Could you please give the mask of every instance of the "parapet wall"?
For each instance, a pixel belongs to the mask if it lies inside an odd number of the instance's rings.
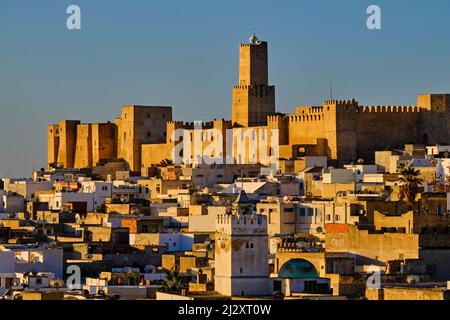
[[[267,217],[263,215],[229,215],[226,214],[222,215],[217,215],[216,226],[217,231],[223,233],[231,235],[256,235],[254,234],[267,235]]]
[[[184,129],[188,130],[199,129],[213,129],[214,127],[214,121],[208,121],[194,122],[174,121],[167,121],[167,126],[172,129]]]

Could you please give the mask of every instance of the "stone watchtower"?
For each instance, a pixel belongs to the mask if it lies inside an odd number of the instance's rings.
[[[239,85],[233,87],[232,110],[232,121],[233,125],[246,127],[251,126],[259,126],[267,124],[267,116],[275,113],[275,86],[268,86],[268,47],[267,42],[261,41],[253,34],[250,39],[249,44],[240,44],[239,75]]]

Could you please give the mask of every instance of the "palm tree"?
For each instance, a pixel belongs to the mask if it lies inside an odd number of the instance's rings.
[[[423,181],[420,177],[420,170],[417,170],[413,167],[408,167],[401,169],[400,173],[401,177],[399,179],[401,186],[401,198],[406,200],[410,208],[414,206],[416,196]]]
[[[163,159],[160,163],[160,165],[168,166],[169,165],[173,165],[173,161],[169,159]]]
[[[182,289],[184,289],[183,279],[180,277],[179,273],[179,269],[176,265],[175,267],[170,269],[170,270],[163,268],[163,270],[166,275],[166,276],[161,285],[158,289],[160,292],[173,293],[180,293]]]

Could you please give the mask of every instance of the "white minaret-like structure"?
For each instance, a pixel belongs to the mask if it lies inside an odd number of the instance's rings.
[[[440,185],[444,185],[445,183],[446,173],[445,175],[445,170],[442,164],[442,160],[440,158],[438,161],[437,167],[436,165],[435,171],[436,183]]]
[[[269,256],[268,241],[267,220],[266,216],[252,213],[241,213],[239,209],[235,214],[229,214],[221,215],[217,216],[215,243],[215,291],[223,295],[230,296],[264,296],[270,294],[270,284],[268,260]],[[238,200],[242,202],[243,195],[239,195]]]

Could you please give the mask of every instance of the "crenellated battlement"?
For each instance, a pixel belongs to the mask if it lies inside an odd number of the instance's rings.
[[[256,43],[241,43],[240,46],[242,48],[254,46],[264,45],[265,43],[267,46],[267,42],[265,41],[258,41],[260,40],[256,41]]]
[[[257,214],[247,215],[238,215],[222,214],[217,216],[217,223],[226,225],[227,224],[248,225],[264,225],[266,222],[266,216]]]
[[[271,115],[267,116],[268,123],[273,122],[271,123],[283,121],[287,119],[287,115],[285,114],[274,114],[276,115]]]
[[[287,115],[288,121],[292,123],[299,122],[305,122],[318,121],[322,121],[324,118],[324,114],[322,113],[318,113],[316,114],[300,114],[302,115],[297,114],[293,114]]]
[[[216,119],[216,118],[211,122],[216,123],[228,125],[226,124],[232,124],[232,121],[230,120],[226,120],[222,118],[223,119]]]
[[[250,95],[267,94],[275,91],[275,86],[269,86],[263,85],[265,86],[259,85],[236,85],[238,86],[233,86],[233,90],[248,90]]]
[[[218,215],[216,219],[216,227],[217,231],[228,234],[263,234],[267,233],[267,217],[263,215],[256,214],[248,215],[234,215],[224,214],[222,215]]]
[[[350,107],[348,106],[355,107],[355,112],[366,112],[399,113],[403,112],[405,113],[409,112],[410,113],[414,113],[419,112],[425,109],[414,106],[359,106],[358,102],[354,99],[349,100],[330,100],[324,101],[324,107],[330,107],[343,106]]]
[[[315,114],[323,114],[323,110],[324,110],[322,106],[300,106],[296,107],[296,115]]]
[[[206,129],[213,129],[214,127],[214,121],[209,121],[201,122],[200,121],[201,127],[200,127],[199,123],[193,122],[173,121],[169,121],[168,120],[167,125],[169,128],[180,129],[192,130],[197,128]]]
[[[359,106],[358,108],[358,112],[371,113],[416,113],[424,110],[415,106]]]
[[[324,101],[323,105],[326,107],[327,106],[358,106],[358,102],[354,99],[348,99],[346,100],[328,100]]]

